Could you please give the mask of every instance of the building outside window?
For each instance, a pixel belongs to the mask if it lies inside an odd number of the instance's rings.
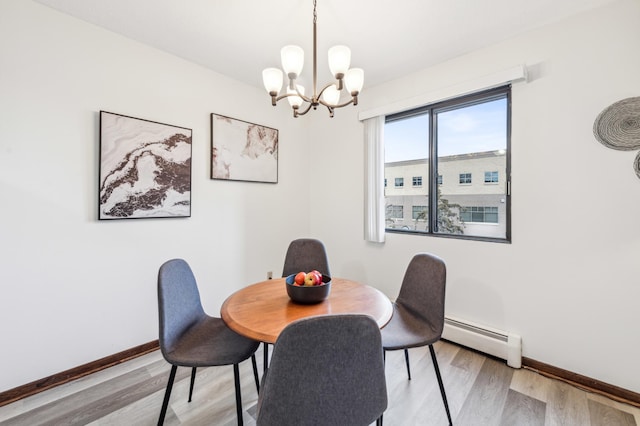
[[[472,174],[470,173],[463,173],[459,174],[459,183],[462,184],[471,184],[472,182]]]
[[[426,220],[426,215],[428,211],[427,206],[425,205],[415,205],[413,206],[412,207],[412,219],[415,220]]]
[[[460,211],[460,215],[461,219],[465,222],[492,223],[498,223],[498,207],[461,207]]]
[[[384,133],[385,155],[385,176],[391,178],[395,176],[412,176],[412,186],[406,187],[395,178],[395,187],[385,187],[385,202],[387,206],[386,217],[387,231],[412,233],[503,242],[510,241],[510,207],[509,178],[511,173],[510,160],[510,85],[418,108],[386,117]],[[412,212],[410,218],[398,213],[400,207]],[[474,174],[480,178],[473,179]]]
[[[388,205],[386,209],[387,213],[387,216],[392,219],[402,219],[404,218],[403,209],[404,211],[404,206],[400,205]]]
[[[484,178],[484,182],[487,183],[498,183],[499,181],[498,175],[498,171],[485,171]]]
[[[395,187],[403,187],[404,185],[404,178],[395,178]]]

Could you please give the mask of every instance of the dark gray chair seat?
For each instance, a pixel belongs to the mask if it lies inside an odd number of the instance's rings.
[[[387,396],[382,347],[379,327],[371,317],[363,315],[333,315],[308,318],[294,322],[283,330],[275,344],[270,366],[263,380],[258,403],[257,426],[367,426],[380,418],[387,406]]]
[[[160,415],[157,425],[163,425],[173,384],[178,366],[192,367],[189,397],[189,402],[191,402],[197,367],[233,365],[236,396],[236,407],[239,425],[243,425],[239,373],[239,363],[251,357],[257,390],[259,385],[255,355],[259,342],[245,338],[230,330],[220,318],[208,316],[203,309],[195,278],[187,262],[181,259],[174,259],[166,262],[161,266],[158,275],[159,335],[160,348],[165,360],[172,365]]]
[[[444,316],[446,281],[446,267],[444,261],[438,257],[427,253],[419,253],[412,258],[406,270],[398,297],[394,303],[394,311],[390,322],[381,330],[382,340],[384,351],[399,350],[404,350],[405,359],[409,381],[411,377],[408,348],[428,346],[430,351],[447,416],[450,426],[452,422],[450,412],[433,344],[441,338],[444,325]]]
[[[221,318],[208,317],[200,320],[186,329],[180,337],[171,348],[166,350],[164,357],[168,362],[179,366],[196,367],[220,366],[236,364],[239,360],[248,359],[256,350],[258,343],[240,336],[228,328]]]

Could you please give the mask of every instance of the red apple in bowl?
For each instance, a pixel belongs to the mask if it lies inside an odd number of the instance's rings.
[[[313,286],[317,284],[318,278],[317,274],[313,272],[310,272],[306,274],[304,282],[305,286]]]
[[[319,271],[315,270],[314,270],[310,272],[316,274],[317,278],[315,285],[319,285],[323,284],[322,275]]]
[[[305,281],[306,273],[304,272],[299,272],[299,273],[295,275],[294,280],[295,284],[300,285],[304,285]]]

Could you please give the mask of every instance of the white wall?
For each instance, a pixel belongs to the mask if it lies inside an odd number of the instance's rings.
[[[268,269],[279,275],[289,240],[308,235],[310,217],[303,211],[286,207],[293,199],[309,199],[309,178],[295,169],[308,150],[309,141],[302,121],[292,120],[288,108],[273,108],[265,91],[246,86],[200,67],[28,1],[4,0],[0,3],[0,287],[0,392],[100,358],[157,339],[156,277],[159,265],[170,258],[183,257],[190,263],[199,282],[205,309],[216,316],[222,303],[236,288],[265,278]],[[98,117],[100,109],[193,129],[192,218],[97,221]],[[269,184],[215,181],[209,179],[210,113],[217,113],[280,129],[279,184]]]
[[[338,110],[331,127],[314,121],[316,137],[312,148],[332,169],[312,179],[312,191],[325,207],[311,214],[311,230],[322,237],[330,252],[333,274],[360,279],[395,296],[410,258],[417,252],[430,251],[443,257],[448,264],[447,314],[516,333],[523,336],[524,356],[640,393],[640,337],[638,333],[640,289],[640,183],[631,166],[637,152],[621,152],[606,148],[592,137],[594,118],[610,103],[640,94],[640,5],[636,0],[621,0],[601,9],[562,22],[389,83],[362,91],[359,108]],[[529,84],[514,84],[512,150],[513,186],[513,244],[502,244],[387,233],[386,244],[369,244],[363,241],[363,129],[354,110],[369,110],[424,93],[476,79],[519,64],[526,64],[533,78]]]

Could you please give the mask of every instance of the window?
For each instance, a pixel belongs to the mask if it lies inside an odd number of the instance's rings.
[[[415,220],[426,220],[428,211],[427,206],[422,205],[418,205],[418,206],[414,205],[413,207],[412,205],[412,219]]]
[[[404,217],[403,210],[403,206],[401,205],[388,205],[387,208],[386,215],[387,219],[401,219]]]
[[[387,206],[411,208],[411,216],[405,217],[396,211],[387,211],[387,231],[504,242],[510,240],[510,206],[509,179],[511,174],[510,155],[510,86],[505,86],[425,106],[386,117],[384,133],[385,141],[385,176],[412,176],[412,187],[399,192],[385,191],[385,202]],[[395,177],[396,188],[402,187],[404,182],[399,183]],[[451,176],[445,182],[443,175]],[[473,175],[477,177],[473,185]]]
[[[404,178],[395,178],[395,187],[403,187],[404,185]]]
[[[467,222],[492,223],[499,223],[498,218],[498,207],[461,207],[460,212],[460,217],[462,221]]]
[[[387,180],[385,177],[384,182],[384,186],[386,189],[387,185]]]
[[[470,173],[463,173],[459,174],[459,183],[462,184],[471,184],[472,182],[472,174]]]
[[[489,172],[485,172],[484,177],[484,182],[487,183],[498,183],[499,181],[498,175],[498,171],[491,171]]]

